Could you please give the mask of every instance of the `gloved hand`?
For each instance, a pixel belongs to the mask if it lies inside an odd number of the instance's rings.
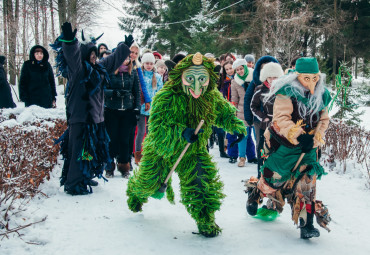
[[[77,32],[77,29],[75,29],[72,33],[72,28],[71,23],[67,22],[63,23],[62,27],[63,39],[67,41],[72,41],[74,39]]]
[[[306,134],[301,134],[297,139],[299,143],[300,147],[301,145],[302,151],[303,153],[307,153],[313,148],[314,142],[313,137],[314,139],[314,135]]]
[[[245,136],[244,134],[239,134],[236,132],[233,133],[237,135],[237,140],[236,140],[230,144],[231,149],[233,147],[238,143],[242,141]]]
[[[129,48],[130,48],[134,41],[134,39],[132,35],[126,36],[125,34],[125,39],[124,44]]]
[[[183,131],[182,136],[188,143],[193,143],[197,141],[199,137],[198,136],[199,133],[203,133],[205,131],[202,129],[200,129],[197,135],[194,134],[195,130],[196,129],[191,128],[187,128]]]

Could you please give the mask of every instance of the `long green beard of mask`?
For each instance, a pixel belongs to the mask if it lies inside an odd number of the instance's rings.
[[[205,94],[206,91],[209,84],[209,74],[206,68],[202,65],[198,66],[192,66],[183,72],[182,79],[182,84],[183,90],[188,96],[192,96],[196,99]]]

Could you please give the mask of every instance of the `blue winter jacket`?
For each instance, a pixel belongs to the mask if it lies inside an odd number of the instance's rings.
[[[156,93],[163,87],[163,83],[162,78],[159,74],[152,71],[147,71],[143,69],[143,76],[145,85],[149,96],[151,101]],[[154,74],[156,76],[157,84],[157,88],[154,90],[153,91],[152,84],[152,78]],[[143,115],[149,116],[149,111],[145,111],[145,104],[142,104],[140,113]]]
[[[256,63],[255,68],[253,74],[253,79],[250,83],[246,91],[244,99],[244,112],[245,120],[248,124],[249,125],[253,125],[253,122],[259,122],[259,121],[252,113],[250,107],[251,102],[254,92],[255,88],[262,83],[259,78],[262,64],[268,63],[271,62],[279,63],[274,57],[270,56],[267,55],[260,58]]]

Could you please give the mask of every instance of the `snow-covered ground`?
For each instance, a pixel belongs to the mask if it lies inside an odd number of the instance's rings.
[[[328,206],[333,220],[329,226],[333,230],[329,233],[320,227],[321,237],[309,240],[299,239],[299,233],[290,218],[290,209],[287,204],[282,215],[273,222],[265,222],[249,216],[245,209],[246,196],[241,180],[256,174],[256,165],[249,164],[245,167],[240,168],[219,157],[217,148],[210,151],[218,165],[221,178],[225,183],[224,191],[226,197],[220,211],[216,213],[216,221],[224,229],[220,236],[210,239],[191,233],[197,231],[196,224],[179,201],[179,181],[175,173],[173,185],[176,195],[176,204],[171,206],[166,199],[156,200],[151,198],[140,213],[131,213],[126,203],[126,194],[127,180],[117,176],[106,183],[99,179],[99,186],[94,189],[94,193],[86,196],[68,196],[58,185],[62,162],[55,167],[50,180],[42,185],[41,189],[50,198],[36,198],[30,203],[29,209],[21,216],[28,221],[38,221],[47,215],[47,220],[21,231],[23,240],[16,237],[0,241],[0,254],[74,254],[78,255],[91,254],[229,254],[351,254],[369,254],[370,246],[368,239],[370,232],[370,222],[367,218],[370,207],[369,190],[365,188],[365,178],[360,170],[352,169],[344,176],[331,171],[318,184],[317,198],[324,201]],[[38,245],[25,243],[27,242],[37,243]]]

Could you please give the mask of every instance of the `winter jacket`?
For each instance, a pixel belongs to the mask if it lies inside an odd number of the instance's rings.
[[[304,130],[305,127],[297,129],[296,124],[301,118],[298,111],[298,106],[296,100],[293,98],[288,97],[284,95],[278,94],[275,99],[273,110],[273,117],[272,121],[271,126],[281,137],[285,138],[285,142],[292,146],[299,145],[297,139],[303,132],[310,133],[310,131],[314,130],[314,148],[318,147],[319,145],[323,145],[323,139],[326,131],[329,125],[329,117],[327,108],[323,109],[313,121],[312,127],[309,128],[309,130]],[[264,134],[267,143],[269,147],[271,147],[270,140],[271,134],[268,128]]]
[[[159,74],[152,71],[149,71],[143,70],[143,74],[144,82],[150,98],[150,100],[152,100],[154,96],[163,86],[162,78]],[[142,104],[141,107],[141,114],[144,115],[149,116],[149,111],[145,111],[145,104]],[[157,88],[155,89],[152,88],[152,79],[153,75],[155,75],[157,82]]]
[[[244,99],[244,105],[247,107],[244,107],[244,114],[245,120],[249,125],[253,125],[253,121],[259,122],[259,120],[253,116],[252,111],[251,113],[250,105],[256,86],[260,85],[262,83],[259,79],[260,76],[261,66],[266,63],[271,62],[279,63],[274,57],[268,56],[262,56],[257,62],[255,66],[255,68],[253,72],[253,79],[249,85],[246,91]]]
[[[247,125],[246,121],[244,119],[244,98],[247,87],[248,88],[250,81],[251,83],[252,77],[253,69],[249,68],[249,73],[245,80],[243,81],[236,75],[232,81],[231,82],[231,101],[237,109],[237,115],[236,115],[239,119],[243,120],[245,125]]]
[[[35,45],[30,51],[29,60],[25,61],[22,67],[20,76],[19,87],[19,92],[20,100],[24,102],[26,107],[32,105],[37,105],[46,108],[51,108],[53,103],[56,99],[56,89],[53,71],[52,67],[48,61],[49,57],[47,50],[43,47],[39,45]],[[42,60],[39,63],[35,58],[34,53],[37,48],[41,48],[44,56]]]
[[[5,59],[5,57],[4,56],[0,56],[0,109],[3,108],[15,108],[16,106],[13,100],[10,86],[7,80],[6,74],[3,66]]]
[[[129,55],[130,51],[126,45],[122,43],[119,44],[114,52],[110,55],[98,62],[95,66],[91,66],[88,61],[91,51],[96,50],[96,46],[92,43],[84,44],[79,44],[77,40],[72,41],[74,42],[68,43],[63,42],[63,54],[68,66],[68,72],[69,88],[67,100],[67,106],[70,117],[69,122],[70,124],[77,123],[100,123],[104,121],[104,88],[109,82],[108,73],[113,73],[123,62]]]
[[[269,92],[269,88],[264,84],[260,84],[262,85],[257,86],[253,95],[250,107],[253,114],[261,123],[261,127],[260,127],[262,130],[266,130],[269,124],[272,120],[273,115],[273,111],[274,97],[269,100],[266,102],[264,102],[264,97],[263,95]],[[266,118],[268,118],[268,121],[265,121]]]
[[[116,76],[114,73],[110,75],[110,83],[104,91],[105,93],[105,107],[112,109],[126,110],[127,109],[140,109],[140,99],[141,95],[139,85],[138,76],[136,71],[134,69],[130,75],[128,72],[118,73]],[[120,92],[125,91],[121,97],[114,97],[113,95],[115,90],[119,90]]]

